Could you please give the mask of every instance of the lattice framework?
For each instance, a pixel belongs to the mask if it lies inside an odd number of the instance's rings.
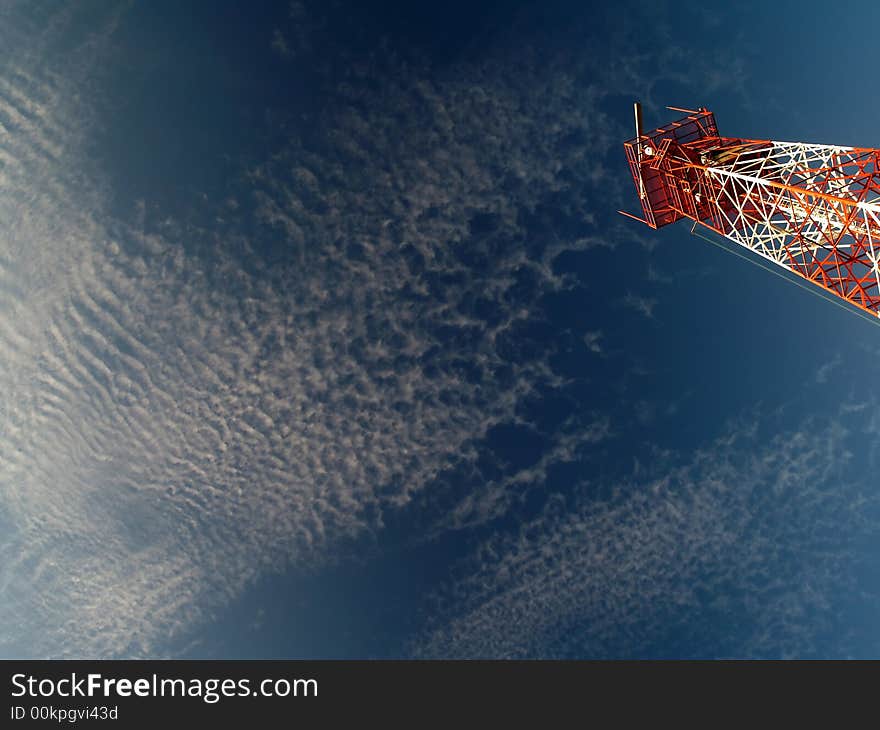
[[[863,310],[880,317],[880,153],[876,149],[817,144],[719,137],[713,114],[704,108],[668,125],[638,136],[624,144],[645,217],[643,221],[655,229],[687,217],[782,267],[788,269]]]

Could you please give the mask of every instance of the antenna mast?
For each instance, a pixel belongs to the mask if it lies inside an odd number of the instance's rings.
[[[693,110],[668,107],[686,116],[649,132],[643,130],[640,104],[635,104],[636,138],[623,143],[645,219],[624,213],[656,229],[686,218],[787,269],[876,317],[880,314],[880,149],[721,137],[713,113],[704,108]]]

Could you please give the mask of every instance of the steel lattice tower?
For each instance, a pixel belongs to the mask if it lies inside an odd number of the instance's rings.
[[[687,218],[774,262],[877,317],[880,313],[880,149],[720,137],[713,113],[702,107],[696,111],[667,107],[687,116],[650,132],[642,131],[640,106],[635,104],[636,138],[623,143],[645,219],[621,212],[656,229]]]

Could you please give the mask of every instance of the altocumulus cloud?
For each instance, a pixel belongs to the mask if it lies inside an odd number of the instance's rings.
[[[847,447],[865,431],[876,433],[870,410],[844,408],[831,419],[805,421],[799,430],[781,430],[778,418],[745,419],[692,456],[669,453],[657,457],[650,470],[639,468],[628,478],[609,484],[588,484],[573,505],[559,493],[539,515],[508,534],[491,536],[459,567],[459,577],[433,596],[434,615],[446,617],[413,646],[414,654],[423,657],[454,656],[467,658],[590,657],[722,657],[865,656],[877,651],[841,617],[840,605],[849,601],[867,611],[876,599],[874,587],[862,584],[858,564],[869,564],[876,549],[879,499],[863,478],[866,463],[874,463],[876,444],[857,456]]]
[[[266,159],[249,166],[231,198],[216,202],[216,223],[171,220],[163,227],[145,225],[150,205],[127,221],[111,214],[101,172],[87,162],[88,139],[100,126],[89,104],[103,92],[96,72],[116,51],[112,35],[126,8],[102,13],[8,4],[1,10],[4,58],[0,80],[0,416],[0,587],[0,647],[5,655],[59,656],[159,656],[265,570],[331,559],[346,544],[382,530],[384,515],[405,505],[449,465],[476,458],[474,445],[496,424],[517,421],[517,406],[539,388],[560,385],[546,350],[524,351],[524,329],[539,318],[540,294],[570,285],[552,264],[561,252],[588,247],[589,236],[530,241],[520,218],[550,196],[566,191],[569,216],[591,220],[591,196],[605,175],[599,165],[577,167],[618,133],[597,108],[604,91],[578,83],[565,58],[555,67],[526,54],[514,64],[504,51],[436,77],[394,60],[355,59],[323,117],[319,140],[288,139]],[[607,438],[613,425],[591,413],[554,442],[533,473],[545,473],[548,459],[569,460],[574,446]],[[495,485],[460,513],[478,521],[505,509]],[[284,48],[280,63],[309,56],[289,28],[265,41]],[[273,257],[254,242],[254,233],[281,242]],[[624,86],[637,80],[627,65],[617,71]]]

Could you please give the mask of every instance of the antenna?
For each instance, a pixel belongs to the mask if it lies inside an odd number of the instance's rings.
[[[698,110],[694,110],[678,107],[670,106],[665,107],[669,110],[687,114],[700,114],[705,109],[701,108]]]
[[[637,141],[639,139],[639,146],[641,146],[641,141],[643,125],[641,102],[636,101],[634,104],[635,128]]]
[[[636,137],[637,156],[639,169],[638,179],[639,187],[639,195],[642,200],[646,197],[646,192],[641,172],[642,156],[642,131],[643,127],[642,110],[640,102],[634,101],[634,113]]]

